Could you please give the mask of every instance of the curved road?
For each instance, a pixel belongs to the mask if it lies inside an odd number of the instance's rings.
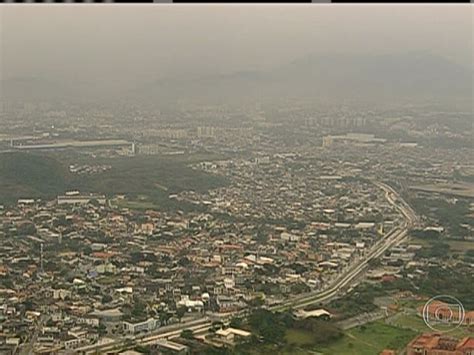
[[[371,260],[379,257],[387,250],[391,247],[400,243],[406,238],[408,230],[413,224],[417,222],[417,217],[415,213],[411,208],[397,193],[394,189],[384,183],[373,181],[374,184],[384,190],[388,201],[398,209],[404,217],[405,220],[401,227],[395,228],[388,233],[378,242],[374,245],[369,253],[362,260],[357,263],[348,271],[339,277],[332,286],[325,290],[304,296],[295,298],[282,304],[268,308],[274,311],[279,311],[291,308],[302,308],[312,304],[331,300],[337,296],[343,288],[349,285],[363,273]]]
[[[370,260],[378,258],[387,250],[391,247],[400,243],[406,238],[408,230],[412,225],[418,221],[416,214],[411,208],[398,194],[393,188],[381,182],[371,181],[377,186],[384,190],[388,201],[399,210],[405,219],[402,225],[390,231],[380,240],[373,246],[367,255],[339,277],[330,287],[322,291],[301,295],[294,298],[281,304],[267,308],[273,311],[280,311],[291,308],[302,308],[312,304],[328,301],[337,297],[344,288],[351,285],[366,269]],[[187,329],[204,330],[210,328],[211,322],[207,316],[203,318],[184,323],[163,327],[152,333],[142,336],[137,337],[133,342],[135,344],[145,344],[157,341],[157,340],[170,338],[178,336],[182,330]],[[121,339],[102,345],[89,345],[75,350],[80,353],[89,354],[110,350],[121,347],[127,346],[127,340]],[[223,316],[221,321],[227,321],[236,316],[244,316],[248,313],[248,309]]]

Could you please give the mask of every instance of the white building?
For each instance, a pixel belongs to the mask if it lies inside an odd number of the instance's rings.
[[[190,300],[188,295],[183,295],[181,300],[177,302],[177,306],[183,306],[187,308],[189,310],[195,310],[199,311],[204,307],[204,303],[202,301],[198,300]]]
[[[216,331],[215,335],[220,338],[227,341],[232,341],[236,338],[247,338],[251,336],[251,333],[243,330],[229,327],[230,328],[224,329],[220,329]]]
[[[123,328],[126,333],[133,334],[144,331],[150,331],[154,330],[159,327],[160,324],[159,321],[153,318],[150,318],[146,320],[141,322],[133,323],[124,321],[123,324]]]
[[[97,200],[100,204],[105,204],[106,202],[106,197],[103,195],[62,195],[57,197],[57,203],[61,205],[62,204],[86,204],[93,200]]]

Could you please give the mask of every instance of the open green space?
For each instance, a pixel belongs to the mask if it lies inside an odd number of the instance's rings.
[[[184,162],[175,160],[165,159],[155,156],[139,156],[135,157],[109,159],[100,163],[110,164],[113,168],[101,174],[93,175],[84,178],[76,179],[76,183],[79,189],[86,189],[93,187],[98,190],[107,194],[119,194],[157,196],[163,194],[167,195],[185,190],[193,190],[198,192],[202,192],[220,186],[224,183],[223,179],[189,167]]]
[[[430,332],[430,329],[425,323],[421,317],[415,314],[410,314],[400,313],[391,318],[390,324],[396,327],[414,330],[414,331],[419,332]],[[467,326],[461,326],[455,329],[454,329],[448,333],[451,337],[452,336],[460,338],[473,335]]]
[[[449,202],[445,199],[440,198],[436,199],[418,198],[413,198],[412,196],[408,196],[407,200],[414,209],[416,211],[420,214],[439,221],[440,225],[444,226],[452,237],[462,237],[468,235],[468,229],[460,226],[464,224],[474,226],[474,220],[471,215],[470,209],[470,203],[472,202],[472,198],[459,198],[453,203]]]
[[[55,159],[49,157],[23,153],[4,153],[0,155],[0,203],[5,203],[14,202],[20,198],[45,198],[52,197],[68,188],[68,183],[72,178],[68,168]]]
[[[155,203],[149,201],[137,200],[127,200],[123,199],[125,200],[116,200],[114,204],[115,205],[121,208],[127,208],[135,210],[143,210],[158,209],[159,205]]]
[[[133,206],[135,200],[139,201],[138,196],[146,196],[147,200],[135,206],[142,207],[174,208],[181,204],[170,200],[168,195],[186,190],[202,192],[225,185],[227,180],[187,166],[192,162],[206,160],[210,157],[215,159],[215,156],[208,156],[204,154],[192,155],[176,158],[152,156],[121,157],[105,159],[97,159],[89,158],[88,164],[103,164],[112,165],[111,169],[100,174],[86,175],[76,175],[69,172],[68,165],[72,162],[65,159],[63,155],[15,152],[0,154],[0,203],[15,203],[18,198],[36,198],[51,199],[68,190],[78,190],[85,193],[102,193],[110,197],[117,194],[123,194],[127,196],[129,207]],[[146,201],[149,206],[143,206]]]
[[[286,330],[285,339],[286,340],[288,344],[295,344],[299,346],[309,345],[313,343],[313,337],[311,333],[311,332],[303,330],[291,329]]]
[[[313,325],[308,327],[301,324],[295,323],[290,327],[286,328],[279,341],[276,337],[272,339],[269,332],[263,327],[260,331],[252,327],[252,333],[262,335],[265,341],[238,346],[233,353],[238,354],[318,354],[332,355],[334,354],[343,355],[376,355],[385,349],[391,349],[399,351],[405,348],[409,341],[413,339],[420,331],[395,326],[387,324],[383,321],[377,321],[345,331],[340,335],[334,336],[334,332],[327,338],[321,335],[328,331],[327,326],[331,327],[330,323],[326,323],[327,325],[316,320],[311,320],[305,325]]]
[[[469,250],[474,250],[474,241],[462,240],[457,240],[446,238],[442,238],[442,242],[449,245],[449,252],[463,253]],[[434,241],[427,238],[412,237],[411,242],[415,244],[419,244],[423,246],[430,246]]]
[[[385,324],[382,322],[378,321],[345,332],[343,338],[334,342],[330,345],[323,348],[314,349],[324,354],[353,355],[377,355],[384,349],[401,349],[405,347],[411,339],[415,337],[417,333],[411,330],[399,328]]]

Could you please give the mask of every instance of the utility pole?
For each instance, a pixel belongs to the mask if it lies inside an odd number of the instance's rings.
[[[40,266],[42,274],[44,272],[43,263],[43,243],[41,243],[40,246]]]

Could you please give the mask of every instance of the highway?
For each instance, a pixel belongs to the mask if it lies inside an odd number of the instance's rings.
[[[366,255],[348,270],[338,277],[336,281],[329,287],[324,290],[297,296],[292,299],[280,304],[273,306],[267,308],[272,311],[281,311],[289,309],[300,309],[316,303],[327,302],[335,298],[340,297],[345,288],[351,287],[366,270],[368,265],[371,260],[379,258],[385,251],[406,239],[409,228],[413,226],[418,220],[416,214],[411,208],[397,193],[393,188],[381,182],[373,181],[374,184],[384,190],[387,201],[398,209],[401,213],[405,220],[401,225],[391,230],[376,243],[372,247]],[[138,344],[142,345],[151,344],[162,339],[168,339],[178,337],[183,329],[189,329],[200,332],[209,329],[212,323],[208,317],[204,317],[199,319],[191,321],[163,327],[151,333],[136,337],[131,344]],[[99,345],[90,345],[75,350],[82,354],[90,354],[108,351],[122,347],[129,346],[131,341],[126,339],[118,339],[110,343]],[[244,316],[248,313],[248,309],[223,316],[221,320],[225,322],[236,316]]]
[[[167,333],[150,336],[148,336],[140,340],[140,344],[143,345],[150,345],[164,339],[171,339],[179,337],[181,334],[182,330],[178,330],[174,331],[168,332]],[[209,329],[212,323],[209,321],[201,325],[196,325],[191,327],[185,328],[191,330],[192,330],[194,334],[202,332],[207,332]]]
[[[400,243],[407,236],[407,229],[396,229],[391,231],[388,236],[374,246],[374,248],[367,254],[366,258],[357,263],[356,265],[340,277],[332,286],[325,290],[311,294],[301,298],[290,300],[282,304],[271,307],[268,308],[273,311],[280,311],[291,308],[296,309],[302,308],[315,303],[319,303],[331,300],[337,296],[340,296],[340,292],[346,287],[351,285],[351,282],[355,280],[358,276],[365,271],[370,261],[379,257],[388,249],[393,246]]]
[[[75,349],[75,352],[82,354],[96,354],[97,352],[102,353],[116,349],[119,349],[130,344],[149,344],[157,340],[178,337],[184,329],[190,329],[194,331],[200,331],[204,328],[209,329],[211,322],[208,317],[203,317],[198,319],[194,319],[189,321],[162,327],[157,330],[147,334],[137,336],[133,339],[121,338],[105,344],[94,344],[85,346]]]
[[[312,304],[330,301],[340,295],[342,290],[358,278],[366,269],[371,260],[379,258],[387,250],[393,246],[401,243],[406,237],[409,229],[413,224],[417,222],[417,217],[415,213],[411,208],[397,193],[394,189],[384,183],[373,181],[374,184],[385,191],[385,195],[388,201],[399,210],[405,219],[401,226],[390,231],[379,241],[375,244],[364,258],[358,262],[349,270],[338,278],[332,286],[322,291],[297,297],[276,306],[268,307],[273,311],[280,311],[291,308],[296,309],[303,308]]]

